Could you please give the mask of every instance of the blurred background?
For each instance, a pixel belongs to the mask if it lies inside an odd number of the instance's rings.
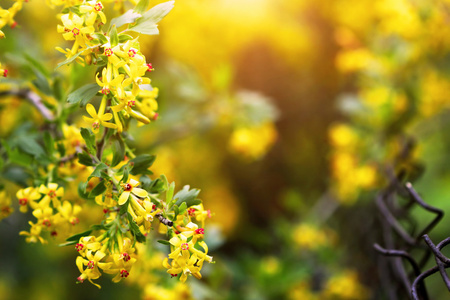
[[[448,212],[450,149],[449,121],[450,59],[450,0],[314,0],[209,0],[178,0],[172,12],[160,23],[160,36],[142,37],[141,50],[155,69],[151,76],[153,86],[159,89],[159,121],[132,130],[133,146],[141,153],[157,153],[154,174],[164,174],[179,187],[186,184],[201,189],[200,197],[212,214],[206,225],[205,236],[216,264],[205,266],[204,277],[200,282],[189,278],[187,287],[178,285],[175,278],[155,283],[144,275],[113,285],[107,276],[101,276],[102,291],[88,284],[76,286],[77,274],[74,249],[28,244],[17,233],[27,228],[27,216],[16,212],[0,223],[0,299],[175,299],[389,299],[381,288],[377,265],[379,257],[372,248],[374,242],[382,243],[373,195],[386,183],[385,169],[399,152],[404,137],[412,138],[416,144],[413,156],[415,170],[424,176],[416,182],[416,188],[429,203]],[[45,7],[44,1],[30,0],[17,17],[18,27],[4,29],[8,39],[0,41],[0,62],[9,68],[11,77],[34,76],[19,66],[24,52],[51,69],[65,57],[53,49],[65,43],[56,30],[55,10]],[[0,103],[0,136],[9,138],[26,117],[41,123],[38,114],[17,99],[12,98]],[[74,89],[93,79],[95,68],[74,66],[75,72],[64,66],[57,72],[71,75]],[[449,295],[439,277],[427,279],[431,299],[443,299]],[[436,242],[450,235],[447,229],[448,220],[445,216],[431,236]],[[420,229],[432,218],[426,213],[416,209],[412,216]],[[157,265],[159,257],[150,253],[147,263]],[[2,184],[8,186],[7,178],[2,178]],[[153,5],[164,1],[150,1]]]

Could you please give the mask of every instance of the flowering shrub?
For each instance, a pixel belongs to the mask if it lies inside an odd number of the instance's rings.
[[[171,249],[165,260],[155,254],[160,259],[159,266],[166,268],[169,274],[184,283],[191,274],[200,280],[203,263],[212,263],[207,244],[203,241],[205,222],[211,215],[198,198],[199,190],[185,186],[176,193],[174,181],[170,184],[164,175],[154,178],[150,169],[157,156],[136,153],[132,145],[133,138],[128,131],[130,127],[150,124],[158,119],[158,89],[152,86],[149,74],[155,70],[141,51],[140,36],[158,34],[157,24],[173,9],[174,1],[165,2],[148,9],[149,0],[132,1],[133,8],[126,10],[129,4],[124,1],[48,0],[47,5],[60,9],[58,31],[69,46],[55,48],[67,57],[57,65],[55,72],[51,73],[32,56],[25,57],[26,63],[38,77],[32,83],[20,78],[8,78],[7,59],[1,57],[0,74],[7,78],[0,81],[0,97],[28,100],[40,114],[32,116],[33,126],[23,126],[3,140],[1,146],[0,169],[6,179],[22,188],[8,188],[0,191],[0,220],[7,217],[13,212],[11,201],[18,201],[21,213],[32,212],[29,230],[20,232],[29,243],[46,243],[50,240],[65,241],[60,245],[74,247],[78,254],[76,265],[80,273],[77,279],[79,284],[86,280],[99,287],[95,281],[104,273],[113,275],[113,283],[132,276],[132,267],[143,263],[140,257],[146,257],[148,249],[142,244],[154,245],[160,234],[168,237],[157,241]],[[97,66],[97,70],[90,74],[91,83],[73,88],[69,94],[64,88],[74,84],[69,75],[66,77],[56,71],[68,67],[79,73],[79,67]],[[13,27],[17,24],[13,19],[21,9],[26,7],[26,1],[18,0],[8,9],[0,8],[0,29],[7,25]],[[78,106],[84,108],[87,114],[83,115],[84,124],[75,123]],[[110,2],[114,2],[114,10],[125,12],[108,21]],[[15,199],[6,193],[15,193]],[[5,38],[4,32],[0,30],[0,36]],[[97,98],[102,98],[97,106]]]

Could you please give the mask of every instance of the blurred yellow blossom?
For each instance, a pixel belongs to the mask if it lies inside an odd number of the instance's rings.
[[[304,223],[298,225],[294,228],[292,233],[292,237],[296,245],[302,248],[309,250],[314,250],[327,245],[331,242],[325,231],[318,228],[313,225]]]
[[[13,211],[14,210],[11,205],[12,202],[10,197],[6,194],[6,191],[2,190],[4,191],[0,191],[0,220],[9,216]]]
[[[230,138],[229,145],[232,151],[250,159],[258,159],[265,155],[268,150],[273,144],[277,137],[277,133],[275,128],[272,123],[265,123],[259,126],[251,127],[244,127],[235,129],[232,134]]]
[[[359,282],[357,273],[348,269],[347,271],[332,277],[327,282],[323,292],[322,291],[321,299],[328,299],[351,300],[362,300],[369,299],[370,294],[366,287],[365,287]]]

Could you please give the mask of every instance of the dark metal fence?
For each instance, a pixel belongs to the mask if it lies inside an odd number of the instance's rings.
[[[450,259],[441,252],[444,247],[450,244],[450,237],[443,240],[436,244],[430,239],[428,235],[442,219],[444,214],[442,210],[428,204],[422,199],[409,180],[411,176],[408,171],[413,163],[410,156],[414,145],[412,139],[407,139],[402,150],[393,163],[386,172],[389,179],[385,188],[375,198],[380,217],[382,242],[374,244],[375,250],[386,257],[384,263],[378,266],[381,281],[388,299],[404,299],[398,297],[400,288],[414,300],[429,299],[424,279],[438,272],[450,292],[450,279],[445,270],[450,267]],[[416,222],[411,216],[411,211],[418,207],[436,216],[423,228],[417,228]],[[435,260],[435,265],[424,272],[423,269],[433,256]]]

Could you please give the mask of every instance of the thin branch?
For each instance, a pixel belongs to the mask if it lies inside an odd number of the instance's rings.
[[[28,100],[40,113],[47,121],[54,121],[55,118],[52,112],[44,105],[40,96],[34,92],[28,89],[11,89],[11,90],[0,92],[0,97],[13,95]]]

